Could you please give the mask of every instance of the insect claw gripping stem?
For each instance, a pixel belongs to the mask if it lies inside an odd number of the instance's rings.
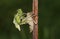
[[[31,7],[33,7],[32,11],[34,15],[34,17],[33,18],[36,23],[35,25],[34,23],[33,35],[33,39],[38,39],[38,0],[33,0],[33,6]]]

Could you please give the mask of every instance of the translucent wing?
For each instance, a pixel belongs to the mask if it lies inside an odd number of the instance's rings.
[[[16,28],[20,31],[21,31],[20,26],[16,21],[14,17],[13,23],[14,23]]]
[[[23,13],[21,9],[16,10],[18,11],[17,14],[16,13],[13,20],[13,24],[14,23],[16,28],[20,31],[21,31],[20,26],[21,20],[21,16],[22,18]]]

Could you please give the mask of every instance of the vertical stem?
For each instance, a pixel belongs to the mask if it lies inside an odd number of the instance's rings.
[[[38,0],[33,0],[33,11],[32,11],[35,16],[32,18],[35,20],[36,24],[34,26],[33,35],[33,39],[38,39]]]

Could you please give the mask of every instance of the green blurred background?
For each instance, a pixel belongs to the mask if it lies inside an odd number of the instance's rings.
[[[15,11],[19,8],[20,8],[24,11],[22,12],[28,12],[32,11],[32,0],[0,0],[0,39],[32,39],[32,33],[29,33],[29,31],[28,24],[24,25],[21,26],[22,30],[20,33],[15,27],[13,23],[14,14],[18,11]],[[38,0],[39,4],[39,9],[38,7],[39,11],[38,10],[39,14],[38,12],[39,18],[39,25],[38,23],[39,27],[38,25],[39,29],[39,37],[37,38],[42,39],[60,39],[60,1],[58,0]]]

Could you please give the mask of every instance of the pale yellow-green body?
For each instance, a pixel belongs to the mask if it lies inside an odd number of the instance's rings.
[[[20,26],[21,25],[28,23],[30,25],[29,28],[31,33],[33,30],[34,23],[31,13],[27,13],[26,15],[28,16],[24,17],[24,15],[21,9],[16,10],[18,11],[17,14],[14,15],[13,23],[14,23],[16,28],[20,31],[21,31]],[[21,21],[21,19],[22,19],[22,20]]]

